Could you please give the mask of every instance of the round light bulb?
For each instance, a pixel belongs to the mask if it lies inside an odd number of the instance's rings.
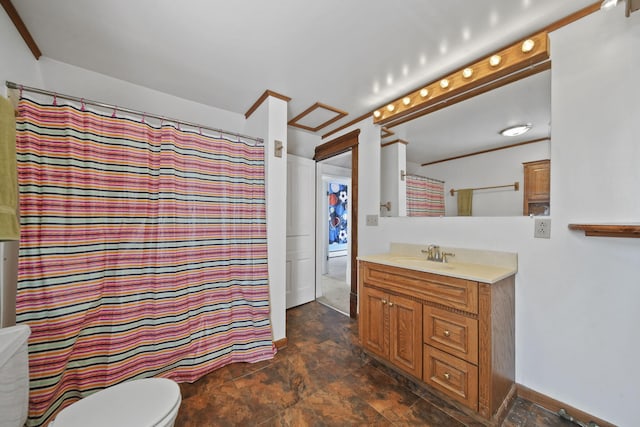
[[[402,101],[405,106],[409,105],[411,102],[411,101],[410,97],[404,97]]]
[[[381,116],[381,112],[379,110],[375,110],[377,111],[374,111],[373,115],[375,116],[373,117],[379,118]]]
[[[449,88],[449,80],[447,79],[442,79],[440,82],[440,84],[441,88],[446,89],[448,86]]]
[[[420,96],[424,98],[424,97],[428,96],[429,92],[428,89],[424,88],[420,90]]]
[[[387,110],[390,112],[393,112],[395,108],[396,107],[392,104],[390,104],[387,106]]]
[[[489,64],[493,67],[494,67],[498,66],[501,62],[501,58],[500,55],[492,55],[489,60]]]
[[[535,42],[531,39],[526,39],[522,44],[521,49],[523,53],[528,53],[532,51],[535,46]]]
[[[465,68],[462,72],[463,77],[467,79],[471,77],[473,74],[473,69],[469,68]]]

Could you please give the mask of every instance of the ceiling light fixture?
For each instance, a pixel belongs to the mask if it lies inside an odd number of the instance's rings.
[[[600,7],[602,11],[603,10],[608,10],[613,8],[619,4],[620,2],[621,4],[621,0],[603,0]]]
[[[501,135],[510,137],[514,136],[518,136],[523,134],[527,132],[532,128],[532,124],[528,123],[526,124],[521,124],[513,126],[511,126],[500,131],[499,132]]]
[[[543,31],[513,44],[501,50],[488,55],[466,66],[450,72],[410,93],[408,93],[377,108],[379,114],[374,114],[374,124],[386,124],[412,114],[419,113],[436,104],[457,96],[463,93],[475,93],[485,83],[491,81],[499,82],[509,72],[511,76],[519,73],[524,74],[533,67],[544,68],[550,57],[547,33]]]
[[[535,46],[535,42],[531,39],[526,39],[522,44],[521,49],[523,53],[527,53],[532,51]]]

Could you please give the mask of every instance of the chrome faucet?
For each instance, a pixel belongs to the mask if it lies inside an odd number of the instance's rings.
[[[429,261],[447,263],[448,261],[447,257],[455,256],[455,254],[451,252],[441,252],[440,247],[436,245],[431,244],[427,246],[427,250],[421,250],[421,252],[427,254],[427,260]]]
[[[427,250],[423,250],[420,252],[428,254],[427,255],[427,260],[430,261],[438,262],[442,262],[442,257],[441,255],[439,246],[431,244],[427,246]]]

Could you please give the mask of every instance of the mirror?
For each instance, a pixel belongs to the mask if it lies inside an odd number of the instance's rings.
[[[546,70],[393,127],[385,128],[394,133],[382,138],[381,159],[381,216],[458,216],[458,189],[471,189],[472,216],[516,216],[525,214],[524,163],[550,158],[551,70]],[[429,207],[424,208],[425,201],[415,194],[416,185],[428,186],[430,191],[443,191],[443,200],[428,200]],[[523,135],[508,137],[498,132],[512,125],[531,123],[531,129]],[[434,179],[424,185],[423,180],[412,176]],[[411,176],[406,180],[402,180],[402,171]],[[468,198],[461,197],[461,205],[468,203]],[[407,213],[407,202],[411,212]]]

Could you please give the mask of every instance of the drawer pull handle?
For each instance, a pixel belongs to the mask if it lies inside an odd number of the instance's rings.
[[[382,298],[382,302],[383,306],[385,304],[387,304],[387,300],[383,299]]]
[[[445,373],[443,374],[445,375],[443,375],[446,380],[449,380],[451,375],[447,372]]]
[[[392,307],[394,304],[391,302],[389,302],[389,306]]]
[[[450,332],[449,330],[445,330],[443,334],[445,337],[449,337],[450,336]]]

